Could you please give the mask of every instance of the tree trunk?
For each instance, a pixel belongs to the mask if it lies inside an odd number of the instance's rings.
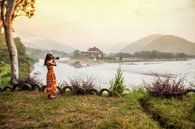
[[[10,22],[9,25],[4,26],[4,28],[5,38],[8,49],[10,57],[11,73],[11,83],[12,85],[17,83],[17,82],[19,78],[19,72],[18,59],[18,55],[16,46],[14,40],[12,33],[12,25]]]

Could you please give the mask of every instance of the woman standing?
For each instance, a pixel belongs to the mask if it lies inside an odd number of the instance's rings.
[[[53,99],[57,97],[53,94],[58,91],[57,86],[56,77],[54,71],[53,66],[57,66],[56,65],[55,57],[51,54],[47,54],[45,59],[44,64],[47,68],[48,69],[46,81],[47,89],[48,99]]]

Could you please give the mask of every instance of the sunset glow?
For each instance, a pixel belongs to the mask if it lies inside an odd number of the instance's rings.
[[[51,40],[62,43],[70,45],[74,47],[82,49],[86,49],[92,45],[96,45],[101,48],[105,48],[117,43],[132,42],[142,37],[148,36],[152,34],[171,34],[180,36],[185,38],[191,41],[195,42],[195,12],[194,14],[195,9],[194,0],[132,0],[54,0],[37,0],[36,7],[36,13],[34,17],[30,20],[24,17],[20,17],[16,19],[14,26],[15,30],[15,34],[21,37],[24,42],[29,43],[36,43],[37,40],[44,40],[46,41]]]

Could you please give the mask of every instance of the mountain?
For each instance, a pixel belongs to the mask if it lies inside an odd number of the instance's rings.
[[[119,51],[122,52],[129,53],[133,53],[139,51],[150,51],[154,50],[162,52],[180,53],[183,53],[191,55],[195,55],[195,43],[193,43],[183,38],[177,36],[171,35],[166,35],[157,34],[147,37],[143,38],[139,40],[128,45]]]
[[[127,42],[120,42],[122,43],[117,43],[113,45],[109,46],[109,48],[107,48],[104,50],[102,50],[106,53],[116,53],[121,52],[119,51],[130,43]]]
[[[37,39],[35,40],[31,41],[33,42],[24,42],[24,44],[26,47],[38,49],[53,50],[61,51],[66,53],[70,53],[75,50],[74,48],[68,45],[61,43],[48,39]]]
[[[69,55],[67,53],[55,50],[50,50],[42,49],[38,49],[27,47],[26,49],[26,53],[31,56],[31,58],[35,59],[33,60],[44,59],[47,53],[50,53],[57,57],[66,57]]]

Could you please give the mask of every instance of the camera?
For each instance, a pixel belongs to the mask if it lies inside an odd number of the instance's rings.
[[[59,60],[61,58],[57,57],[53,57],[54,60]]]

